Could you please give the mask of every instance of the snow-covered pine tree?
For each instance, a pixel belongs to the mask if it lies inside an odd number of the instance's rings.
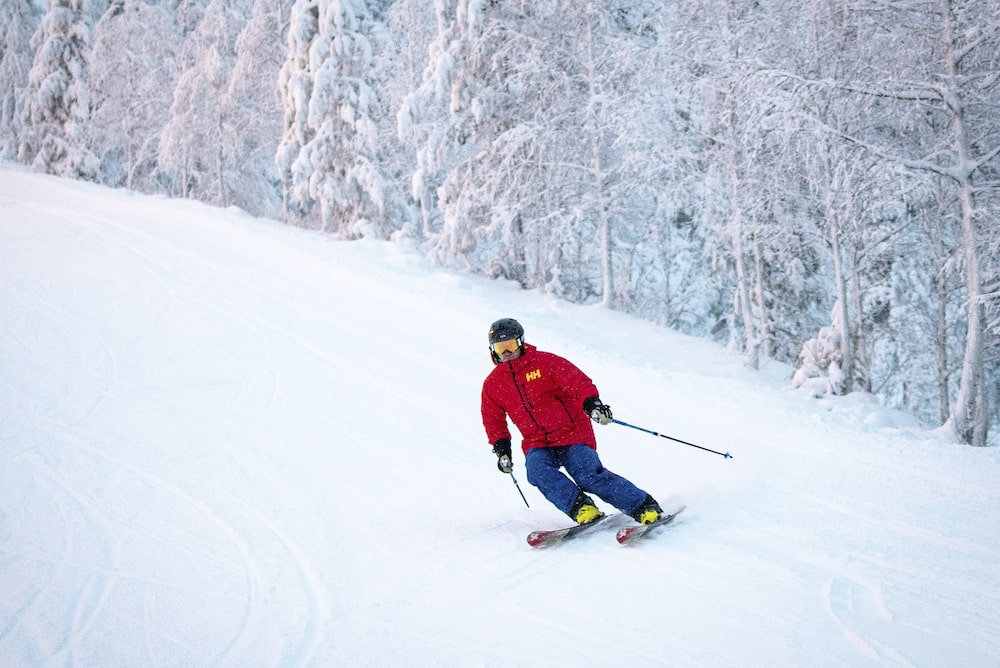
[[[450,84],[455,62],[452,43],[459,37],[454,3],[448,0],[434,0],[434,32],[428,41],[426,65],[414,89],[405,95],[396,114],[397,135],[402,143],[410,147],[414,157],[410,173],[410,196],[418,208],[418,238],[433,242],[432,259],[445,262],[436,249],[444,227],[442,211],[439,205],[439,188],[450,170],[461,158],[453,154],[454,143],[447,140],[450,131],[449,106]]]
[[[279,170],[285,183],[287,208],[306,213],[318,206],[311,214],[320,228],[347,238],[366,236],[386,237],[392,225],[386,219],[386,185],[378,157],[378,120],[387,112],[371,79],[375,51],[384,48],[384,2],[357,0],[298,0],[293,7],[289,36],[289,53],[281,77],[285,110],[285,132],[277,154]]]
[[[0,158],[13,160],[16,156],[21,128],[20,111],[28,81],[28,75],[32,61],[31,37],[35,31],[39,17],[31,0],[9,0],[0,5]]]
[[[288,217],[306,221],[315,203],[308,195],[308,189],[301,186],[304,177],[294,173],[295,163],[302,149],[315,135],[315,130],[307,124],[308,108],[313,89],[313,74],[310,68],[310,46],[319,34],[319,8],[316,0],[297,0],[291,6],[285,53],[285,60],[280,72],[278,82],[284,116],[283,131],[276,151],[275,162],[282,185],[283,208]]]
[[[843,367],[844,357],[842,347],[845,338],[842,332],[843,326],[839,319],[844,310],[835,305],[831,313],[832,325],[821,328],[816,338],[804,342],[793,378],[793,387],[804,388],[814,396],[818,397],[828,393],[843,394],[845,382]]]
[[[23,127],[19,142],[18,161],[50,174],[87,179],[94,178],[98,161],[86,146],[86,129],[90,116],[88,67],[91,33],[85,0],[48,0],[41,24],[32,39],[35,56],[29,75],[26,96],[21,118]]]

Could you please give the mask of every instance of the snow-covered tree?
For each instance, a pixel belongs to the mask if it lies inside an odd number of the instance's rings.
[[[405,95],[396,113],[397,133],[401,143],[410,147],[414,156],[410,179],[410,194],[419,210],[419,227],[418,236],[422,239],[436,239],[443,226],[437,188],[444,182],[445,175],[458,160],[448,149],[455,144],[447,141],[450,126],[448,106],[451,73],[454,68],[454,58],[449,52],[457,30],[454,3],[450,0],[434,0],[435,31],[427,46],[428,62],[414,90]]]
[[[236,60],[236,40],[251,15],[253,0],[210,0],[199,22],[185,40],[179,58],[179,72],[174,89],[170,117],[160,136],[159,172],[171,182],[172,194],[194,198],[226,206],[233,201],[228,183],[230,170],[243,168],[229,157],[235,140],[233,101],[227,95]]]
[[[100,182],[133,189],[152,190],[155,186],[153,178],[157,164],[160,131],[167,122],[176,75],[176,51],[182,40],[169,13],[162,5],[136,0],[112,0],[107,12],[95,26],[90,71],[93,107],[88,134],[89,145],[101,160]]]
[[[314,202],[298,189],[293,187],[293,166],[304,145],[315,136],[315,131],[307,123],[308,107],[313,88],[313,75],[310,69],[310,46],[319,34],[319,8],[316,0],[297,0],[291,7],[287,38],[285,62],[279,74],[279,90],[282,98],[284,118],[283,125],[284,129],[276,153],[275,161],[283,187],[283,208],[289,214],[299,218],[307,216],[312,209]],[[294,177],[297,182],[302,177]]]
[[[89,56],[91,33],[85,0],[48,0],[42,22],[32,39],[35,56],[29,75],[28,88],[21,119],[23,125],[18,152],[18,161],[51,174],[89,179],[95,175],[98,161],[86,146],[86,127],[90,117],[89,86],[87,60]]]
[[[319,205],[313,216],[322,229],[347,237],[387,235],[392,225],[387,219],[386,193],[388,186],[379,164],[379,120],[388,113],[370,78],[376,51],[385,48],[385,2],[357,0],[298,0],[293,7],[288,40],[288,56],[280,77],[285,105],[285,131],[276,157],[286,190],[286,206],[305,213]]]
[[[0,157],[11,160],[16,156],[21,126],[20,110],[28,80],[28,74],[32,61],[31,38],[36,29],[38,17],[31,0],[10,0],[0,5]]]
[[[870,11],[869,17],[884,31],[888,47],[884,61],[871,63],[875,76],[868,76],[868,85],[854,87],[859,96],[891,101],[895,117],[923,129],[915,146],[859,127],[859,142],[874,152],[917,173],[943,178],[953,187],[955,205],[945,214],[957,221],[960,232],[961,261],[965,291],[963,307],[966,324],[959,387],[947,424],[962,441],[976,445],[986,445],[990,416],[988,366],[986,362],[988,315],[1000,302],[1000,296],[986,287],[996,282],[996,274],[983,273],[987,267],[997,268],[986,257],[1000,229],[996,208],[983,205],[987,202],[996,203],[1000,185],[995,177],[1000,166],[1000,121],[997,114],[1000,95],[1000,64],[995,57],[1000,50],[1000,10],[995,3],[984,3],[973,0],[912,0]]]
[[[223,101],[227,114],[229,135],[221,138],[224,144],[224,176],[231,203],[257,215],[280,215],[280,180],[273,160],[281,132],[283,115],[278,80],[284,60],[284,36],[288,21],[288,0],[255,0],[250,18],[242,28],[235,42],[235,60]]]
[[[962,354],[961,295],[963,291],[958,258],[961,253],[960,237],[945,212],[952,209],[951,187],[940,178],[930,179],[903,172],[900,177],[899,212],[896,222],[901,234],[881,261],[886,279],[875,287],[868,299],[877,304],[864,324],[868,332],[871,388],[889,405],[907,409],[930,421],[946,422],[951,412],[951,395],[957,387],[957,375],[954,363]]]
[[[389,6],[386,18],[388,33],[393,38],[382,43],[384,48],[376,51],[372,71],[372,79],[377,82],[382,108],[387,112],[374,119],[378,133],[379,163],[386,178],[386,191],[383,197],[386,204],[386,215],[395,229],[394,238],[414,243],[420,236],[419,225],[420,213],[411,194],[414,160],[413,141],[407,132],[400,132],[399,113],[406,103],[407,98],[420,84],[430,44],[436,34],[434,0],[397,0]]]
[[[636,9],[637,4],[575,3],[553,0],[531,3],[492,3],[464,0],[451,7],[438,3],[440,34],[432,44],[423,85],[401,110],[402,127],[416,128],[421,135],[413,193],[427,211],[432,202],[438,214],[425,213],[425,230],[433,243],[432,254],[438,261],[462,263],[494,276],[502,276],[579,301],[597,301],[622,308],[629,300],[631,270],[621,260],[631,256],[635,241],[631,220],[636,181],[652,173],[629,161],[640,149],[649,150],[647,128],[640,128],[631,102],[638,87],[636,54],[646,37],[626,9]]]
[[[713,325],[733,348],[744,351],[749,366],[756,367],[764,357],[791,360],[799,351],[803,327],[811,326],[817,312],[817,250],[805,228],[810,215],[805,209],[796,172],[801,170],[800,142],[796,132],[801,116],[796,92],[780,85],[772,74],[783,67],[792,67],[801,39],[788,39],[788,34],[796,31],[801,12],[777,3],[694,1],[679,5],[666,27],[669,37],[664,40],[675,53],[674,79],[692,100],[692,123],[703,137],[691,165],[697,174],[698,204],[693,214],[706,239],[706,260],[715,272],[719,292],[728,297]]]
[[[797,368],[793,376],[793,387],[803,388],[818,397],[829,393],[842,394],[845,383],[843,366],[844,360],[843,344],[847,337],[843,334],[844,325],[839,319],[845,310],[836,304],[831,314],[832,324],[821,328],[817,336],[805,342],[802,348]]]

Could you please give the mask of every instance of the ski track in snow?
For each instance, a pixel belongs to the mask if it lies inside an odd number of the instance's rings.
[[[775,365],[751,373],[729,352],[599,308],[573,306],[505,285],[427,269],[420,257],[392,244],[339,244],[324,236],[190,203],[132,195],[5,168],[0,169],[0,586],[0,665],[281,666],[372,665],[899,666],[1000,666],[1000,500],[997,451],[947,444],[860,396],[812,400],[788,389],[788,369]],[[489,368],[483,333],[490,320],[518,315],[540,347],[565,354],[592,375],[619,418],[734,454],[730,461],[617,426],[600,428],[603,463],[653,492],[663,504],[689,506],[677,520],[637,546],[623,549],[613,541],[617,523],[554,548],[530,549],[527,532],[567,522],[527,484],[519,456],[514,470],[532,506],[526,509],[508,477],[497,474],[478,419],[479,386]]]
[[[240,555],[239,591],[210,592],[244,606],[230,640],[212,656],[191,654],[194,662],[225,663],[241,656],[251,659],[256,655],[256,638],[265,632],[276,573],[292,568],[297,572],[283,579],[297,587],[296,605],[306,604],[301,613],[303,627],[298,647],[288,642],[279,654],[294,663],[307,662],[322,630],[325,608],[316,572],[302,552],[270,519],[222,494],[214,507],[170,481],[88,446],[80,425],[109,401],[140,409],[143,402],[125,397],[107,397],[107,389],[119,383],[115,346],[95,328],[86,328],[64,343],[73,348],[64,358],[72,368],[93,370],[88,380],[94,399],[73,424],[51,423],[52,416],[70,412],[77,388],[66,386],[38,417],[47,422],[46,427],[69,450],[53,463],[34,457],[29,476],[38,495],[61,500],[58,506],[65,534],[60,558],[38,557],[48,563],[49,579],[35,586],[21,615],[28,617],[45,616],[41,606],[48,605],[46,593],[54,581],[71,576],[61,569],[73,570],[77,536],[88,535],[87,541],[107,546],[107,553],[91,554],[100,564],[92,564],[68,624],[55,626],[59,634],[68,629],[68,638],[50,638],[40,631],[30,635],[27,645],[56,662],[74,663],[73,648],[77,639],[86,635],[120,581],[128,581],[128,576],[109,576],[121,567],[120,530],[154,541],[164,540],[145,518],[124,517],[110,500],[95,498],[93,491],[75,489],[73,480],[64,480],[56,471],[90,469],[96,477],[130,478],[141,483],[144,493],[162,497],[159,503],[171,513],[185,514],[215,538],[210,541],[194,540],[185,531],[176,542],[164,541],[163,549],[180,553],[183,560],[231,571],[233,561],[214,545],[219,540]],[[129,241],[113,253],[114,264],[133,265],[158,287],[155,297],[162,301],[150,318],[148,331],[154,331],[180,302],[171,285],[183,280],[183,274],[154,260],[137,241]],[[152,663],[164,639],[181,647],[197,645],[179,637],[157,638],[155,602],[147,596],[142,609],[126,621],[145,627],[146,655],[135,657],[139,664]],[[104,219],[73,216],[73,220],[112,246],[123,243],[112,232],[127,236],[129,230]],[[239,305],[207,299],[197,305],[208,310],[227,312],[226,321],[243,314]],[[60,317],[59,308],[39,303],[36,313],[52,324]],[[143,584],[168,590],[177,588],[169,582],[152,580]],[[184,407],[168,405],[160,406],[175,417],[182,417]],[[68,285],[73,298],[86,298],[87,289]],[[253,319],[246,319],[244,331],[255,332]],[[119,315],[113,304],[108,317],[112,322]],[[261,562],[260,555],[274,555],[273,563]],[[253,545],[244,534],[249,530],[256,534]],[[238,454],[230,447],[228,454],[237,462]],[[273,389],[275,372],[271,369],[269,386]],[[150,237],[136,232],[132,237]],[[140,331],[132,343],[143,337]],[[89,324],[83,318],[77,324]]]

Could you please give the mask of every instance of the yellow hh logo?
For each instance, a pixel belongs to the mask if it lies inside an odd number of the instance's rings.
[[[537,369],[526,373],[526,382],[528,382],[541,378],[541,373],[540,369]]]

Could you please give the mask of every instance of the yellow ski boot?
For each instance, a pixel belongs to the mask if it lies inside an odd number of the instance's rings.
[[[600,518],[604,517],[604,513],[598,508],[590,497],[582,492],[580,492],[571,510],[568,514],[579,525],[588,524]]]
[[[577,511],[574,519],[579,524],[587,524],[603,517],[604,513],[599,510],[593,503],[588,503],[581,506]]]
[[[653,523],[663,515],[663,510],[659,505],[648,493],[646,499],[637,509],[630,514],[638,522],[645,525]]]

